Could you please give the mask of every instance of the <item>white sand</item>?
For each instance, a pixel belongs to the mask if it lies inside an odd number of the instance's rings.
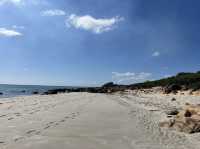
[[[166,116],[164,112],[165,110],[174,106],[179,107],[187,102],[196,103],[200,103],[200,97],[190,96],[177,96],[177,101],[171,101],[172,96],[166,96],[157,94],[151,95],[150,94],[146,95],[134,96],[130,94],[119,95],[119,94],[114,95],[79,93],[69,93],[50,96],[34,96],[18,97],[2,100],[0,106],[0,149],[200,149],[200,134],[194,134],[190,135],[186,134],[159,128],[158,123]]]

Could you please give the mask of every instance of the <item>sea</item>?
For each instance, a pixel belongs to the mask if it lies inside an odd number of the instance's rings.
[[[51,89],[69,88],[73,88],[72,87],[62,86],[50,86],[34,85],[14,85],[0,84],[0,93],[2,93],[2,95],[0,95],[0,98],[14,97],[17,96],[32,95],[34,91],[35,92],[42,93]]]

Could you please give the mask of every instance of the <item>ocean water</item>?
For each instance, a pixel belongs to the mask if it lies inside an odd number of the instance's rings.
[[[4,94],[2,95],[0,95],[0,98],[11,97],[19,96],[28,95],[32,95],[33,92],[36,91],[40,93],[42,93],[46,91],[52,89],[65,88],[69,88],[71,87],[61,86],[48,86],[32,85],[12,85],[0,84],[0,92]]]

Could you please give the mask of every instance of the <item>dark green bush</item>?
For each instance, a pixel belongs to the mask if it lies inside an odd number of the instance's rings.
[[[179,73],[175,76],[163,79],[152,81],[147,81],[143,83],[139,83],[130,85],[131,88],[148,88],[160,86],[163,87],[173,84],[178,84],[176,85],[184,86],[186,88],[196,90],[200,89],[200,71],[196,72],[198,73],[194,73],[186,72],[188,73],[183,72]]]

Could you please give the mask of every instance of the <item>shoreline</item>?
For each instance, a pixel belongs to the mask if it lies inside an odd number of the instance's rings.
[[[138,89],[132,90],[118,91],[114,92],[102,93],[100,92],[99,94],[120,94],[120,93],[124,94],[129,93],[134,95],[139,94],[145,94],[149,95],[154,94],[159,94],[161,96],[191,96],[197,97],[200,96],[200,91],[193,92],[193,94],[189,93],[191,92],[191,90],[183,91],[178,91],[176,94],[172,93],[166,94],[159,90],[160,91],[157,91],[153,92],[154,88],[152,89]],[[49,95],[49,96],[54,95],[64,94],[73,93],[91,93],[93,92],[83,91],[78,91],[72,92],[74,91],[64,92],[66,91],[61,92],[57,92],[59,90],[61,89],[56,89],[52,90],[48,90],[50,91],[55,91],[53,90],[57,91],[54,93],[53,94],[51,93],[47,93],[48,91],[46,93],[46,95],[44,91],[44,93],[38,93],[34,94],[34,93],[27,94],[11,95],[6,95],[8,96],[1,95],[0,98],[0,102],[2,99],[6,99],[18,97],[40,96]],[[96,93],[94,92],[93,94],[98,94]],[[151,92],[148,91],[150,90]],[[66,90],[68,90],[67,88]]]
[[[54,95],[62,93],[80,92],[95,93],[114,94],[120,92],[128,92],[137,94],[138,93],[145,93],[149,94],[154,93],[161,93],[169,95],[174,94],[174,95],[178,94],[185,95],[196,95],[200,96],[200,90],[195,90],[190,87],[187,87],[187,85],[170,84],[165,86],[161,86],[151,87],[147,85],[149,83],[153,83],[151,82],[146,82],[146,86],[145,87],[145,83],[129,85],[122,85],[114,84],[113,82],[109,82],[99,87],[68,87],[60,86],[62,87],[56,86],[36,86],[32,85],[26,86],[28,85],[23,86],[19,85],[6,85],[7,88],[5,88],[5,85],[0,86],[0,99],[3,98],[7,98],[19,96],[40,95]]]

